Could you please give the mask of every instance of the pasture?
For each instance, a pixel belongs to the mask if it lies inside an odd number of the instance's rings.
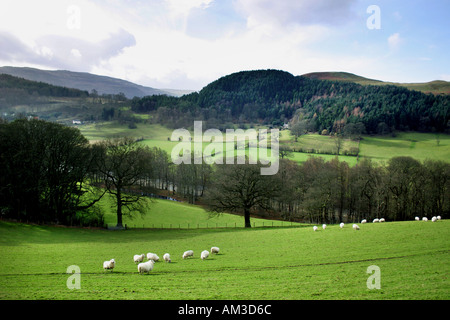
[[[450,298],[449,220],[442,220],[437,222],[410,221],[360,224],[361,230],[355,231],[348,222],[342,230],[338,225],[329,225],[326,230],[313,231],[311,226],[269,228],[258,228],[171,230],[166,229],[114,231],[31,225],[0,221],[0,299],[54,299],[67,300],[90,299],[114,299],[189,300],[193,299],[268,300],[326,300],[330,299],[411,300],[446,300]],[[150,274],[139,275],[132,255],[150,252],[157,253],[161,259],[165,252],[171,253],[172,263],[156,262]],[[80,289],[68,289],[67,282],[70,275],[65,272],[71,264],[80,267]],[[380,289],[369,289],[366,284],[370,275],[367,270],[373,264],[380,268]],[[202,261],[199,252],[212,246],[220,246],[220,253]],[[102,270],[102,262],[114,258],[117,262],[113,272]],[[189,249],[194,251],[194,258],[182,259],[183,252]]]
[[[396,137],[388,136],[364,136],[359,145],[359,158],[369,158],[377,162],[386,162],[394,156],[410,156],[420,161],[427,159],[450,161],[450,135],[440,134],[409,132],[399,132]],[[170,140],[173,130],[157,124],[137,124],[137,129],[130,129],[125,125],[120,125],[114,122],[85,125],[79,127],[82,132],[91,142],[113,137],[130,136],[144,139],[140,142],[150,147],[159,147],[170,155],[172,150],[179,142]],[[336,157],[333,153],[336,147],[333,137],[314,134],[308,134],[301,136],[296,143],[289,130],[282,130],[280,134],[280,146],[285,145],[297,151],[291,153],[290,159],[300,163],[305,161],[311,156],[323,158],[328,161]],[[352,166],[358,162],[357,157],[344,155],[345,152],[358,147],[358,143],[345,138],[342,143],[342,150],[339,156],[339,161],[345,161]],[[296,152],[301,149],[305,151],[315,150],[311,153],[303,152]],[[203,142],[202,147],[203,149],[211,143]],[[328,154],[314,153],[316,152],[324,152]],[[250,150],[246,148],[246,155]]]
[[[147,209],[145,215],[141,215],[137,214],[132,217],[128,216],[123,216],[123,223],[127,228],[176,229],[220,228],[240,228],[244,226],[244,217],[239,215],[229,214],[212,215],[200,206],[190,204],[183,202],[176,202],[168,200],[155,199],[147,200]],[[117,224],[116,209],[113,205],[113,201],[109,199],[109,195],[105,195],[100,202],[103,212],[107,212],[105,215],[105,223],[109,226],[114,226]],[[295,226],[300,224],[286,221],[259,219],[261,218],[251,218],[252,227],[264,227]]]

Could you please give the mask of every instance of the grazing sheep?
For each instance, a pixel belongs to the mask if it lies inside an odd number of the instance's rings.
[[[433,216],[431,220],[432,222],[436,222],[437,221],[437,217]]]
[[[169,253],[165,253],[163,256],[164,261],[171,263],[169,262],[171,262],[170,255]]]
[[[417,215],[415,218],[416,221],[419,221],[420,219]]]
[[[361,224],[363,224],[367,223],[367,220],[365,219],[364,218],[361,222]]]
[[[353,224],[352,228],[355,230],[360,230],[360,228],[357,224]]]
[[[140,274],[147,273],[148,273],[153,270],[154,262],[153,260],[148,260],[147,262],[139,263],[138,266],[138,271]]]
[[[323,224],[322,227],[324,231],[326,228],[326,224]]]
[[[437,216],[437,220],[441,220],[441,216]]]
[[[428,221],[427,217],[423,217],[422,220],[426,222],[427,221]]]
[[[339,227],[340,225],[340,228],[342,228],[344,227],[344,223],[340,223]]]
[[[188,257],[193,257],[194,252],[191,250],[187,250],[189,251],[185,251],[183,254],[182,258],[184,259]]]
[[[383,218],[379,219],[379,222],[385,222],[385,220],[386,219]]]
[[[211,253],[213,253],[218,254],[220,249],[217,247],[211,247],[211,251],[210,249]]]
[[[143,261],[145,257],[145,254],[141,254],[143,255],[134,255],[133,259],[135,263],[139,263]]]
[[[149,260],[153,260],[155,262],[159,260],[159,257],[154,253],[148,253],[147,255],[147,259]]]
[[[315,231],[319,228],[316,226],[314,226],[313,229]]]
[[[103,263],[103,267],[105,270],[110,269],[111,269],[112,272],[115,265],[115,261],[116,260],[112,259],[108,261],[104,261]]]
[[[205,250],[201,252],[201,259],[203,260],[209,257],[209,251]]]
[[[379,222],[379,219],[377,218],[376,217],[373,221],[373,223],[375,223]]]

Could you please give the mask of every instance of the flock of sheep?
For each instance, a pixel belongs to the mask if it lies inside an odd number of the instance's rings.
[[[371,222],[376,223],[385,222],[385,219],[383,218],[377,219],[379,218],[376,218]],[[436,220],[441,220],[441,216],[433,216],[431,220],[433,222],[438,221]],[[357,224],[353,224],[352,227],[355,230],[360,230],[360,228]],[[365,219],[364,218],[361,222],[361,224],[363,224],[367,223],[367,220]],[[340,228],[343,228],[345,224],[343,222],[339,224]],[[313,230],[315,231],[319,230],[317,226],[313,226]],[[428,218],[423,216],[422,221],[428,221]],[[415,218],[416,221],[420,221],[420,219],[417,215]],[[326,224],[323,224],[322,227],[324,231],[326,228]]]
[[[431,220],[432,222],[436,222],[437,220],[441,220],[441,216],[433,216]],[[422,220],[423,221],[428,221],[428,218],[427,217],[423,217]],[[420,219],[417,215],[415,218],[416,221],[420,221]]]
[[[148,253],[147,255],[143,254],[139,255],[134,255],[133,260],[135,264],[137,264],[139,274],[148,273],[153,270],[154,263],[159,260],[158,254],[152,253]],[[103,270],[109,270],[113,271],[115,264],[115,260],[111,258],[111,260],[103,262]],[[185,259],[193,256],[194,254],[193,250],[188,250],[183,253],[182,258]],[[209,251],[205,250],[201,252],[201,259],[203,260],[209,258]],[[171,258],[169,253],[165,253],[163,256],[163,260],[169,263],[171,262]],[[213,254],[218,254],[220,250],[218,247],[211,247],[210,251]],[[147,262],[143,262],[145,258],[147,258]]]

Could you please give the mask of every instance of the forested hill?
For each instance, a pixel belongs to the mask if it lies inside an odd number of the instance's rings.
[[[262,123],[278,126],[288,122],[292,125],[301,121],[303,130],[322,132],[325,128],[328,132],[340,132],[348,123],[363,123],[367,133],[385,133],[392,130],[443,131],[449,130],[450,110],[450,95],[432,95],[392,85],[365,86],[350,82],[318,80],[302,76],[294,76],[287,72],[276,70],[257,70],[255,71],[243,71],[225,76],[211,83],[198,92],[178,98],[159,96],[145,97],[141,99],[135,98],[132,102],[132,109],[137,112],[153,112],[155,121],[174,127],[189,127],[193,125],[193,120],[204,120],[207,127],[221,128],[232,123]]]

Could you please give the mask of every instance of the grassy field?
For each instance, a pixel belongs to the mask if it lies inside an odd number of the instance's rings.
[[[330,299],[411,300],[448,300],[450,296],[450,255],[449,220],[434,222],[418,221],[360,225],[362,230],[354,231],[348,223],[342,230],[336,224],[314,232],[311,226],[282,228],[165,230],[139,230],[113,231],[28,225],[0,221],[0,299],[60,299],[64,300],[93,299],[115,299],[190,300],[194,299],[269,300],[326,300]],[[156,252],[160,257],[167,252],[171,253],[172,263],[157,262],[149,275],[139,275],[133,260],[133,254]],[[69,290],[66,283],[70,275],[65,272],[71,264],[80,267],[80,289]],[[367,288],[368,267],[374,265],[380,268],[380,289]],[[211,256],[202,262],[199,252],[212,246],[220,246],[220,254]],[[113,272],[102,270],[102,262],[114,258],[117,262]],[[194,250],[194,257],[183,260],[181,256],[188,249]]]
[[[390,158],[396,156],[410,156],[421,161],[428,159],[450,161],[450,135],[439,134],[439,143],[437,142],[435,134],[427,133],[400,133],[395,137],[383,136],[385,137],[375,136],[371,137],[367,136],[361,141],[360,148],[360,155],[363,157],[367,157],[372,159],[375,161],[386,161]]]
[[[128,216],[123,216],[123,224],[126,224],[128,228],[161,228],[178,229],[215,228],[239,228],[244,226],[244,217],[239,215],[229,214],[212,215],[200,206],[186,203],[157,199],[152,199],[148,204],[148,208],[143,216],[137,215],[132,218]],[[117,220],[115,209],[111,207],[112,202],[107,199],[106,195],[101,201],[105,215],[105,223],[109,226],[116,226]],[[251,223],[253,227],[281,226],[297,226],[300,224],[283,221],[276,221],[256,218],[252,218]]]
[[[409,133],[398,133],[396,137],[388,136],[364,136],[359,145],[360,151],[360,159],[366,157],[378,162],[383,161],[387,162],[393,156],[411,156],[421,161],[428,159],[450,161],[450,135],[440,134],[438,142],[434,133]],[[178,142],[169,140],[172,134],[172,130],[160,125],[137,124],[137,129],[130,129],[125,125],[110,122],[101,124],[80,126],[81,131],[91,142],[117,136],[130,136],[143,139],[140,143],[153,147],[158,147],[166,151],[169,155]],[[282,130],[280,134],[280,145],[285,145],[296,150],[313,150],[320,152],[333,153],[336,148],[332,137],[315,134],[309,134],[301,136],[296,143],[288,130]],[[347,156],[342,154],[347,150],[358,147],[358,142],[344,139],[339,160],[345,161],[352,166],[356,164],[358,160],[356,156]],[[295,161],[304,163],[310,156],[321,157],[328,161],[335,158],[335,154],[326,154],[299,152],[293,152],[289,158]],[[203,142],[203,149],[211,143]]]

